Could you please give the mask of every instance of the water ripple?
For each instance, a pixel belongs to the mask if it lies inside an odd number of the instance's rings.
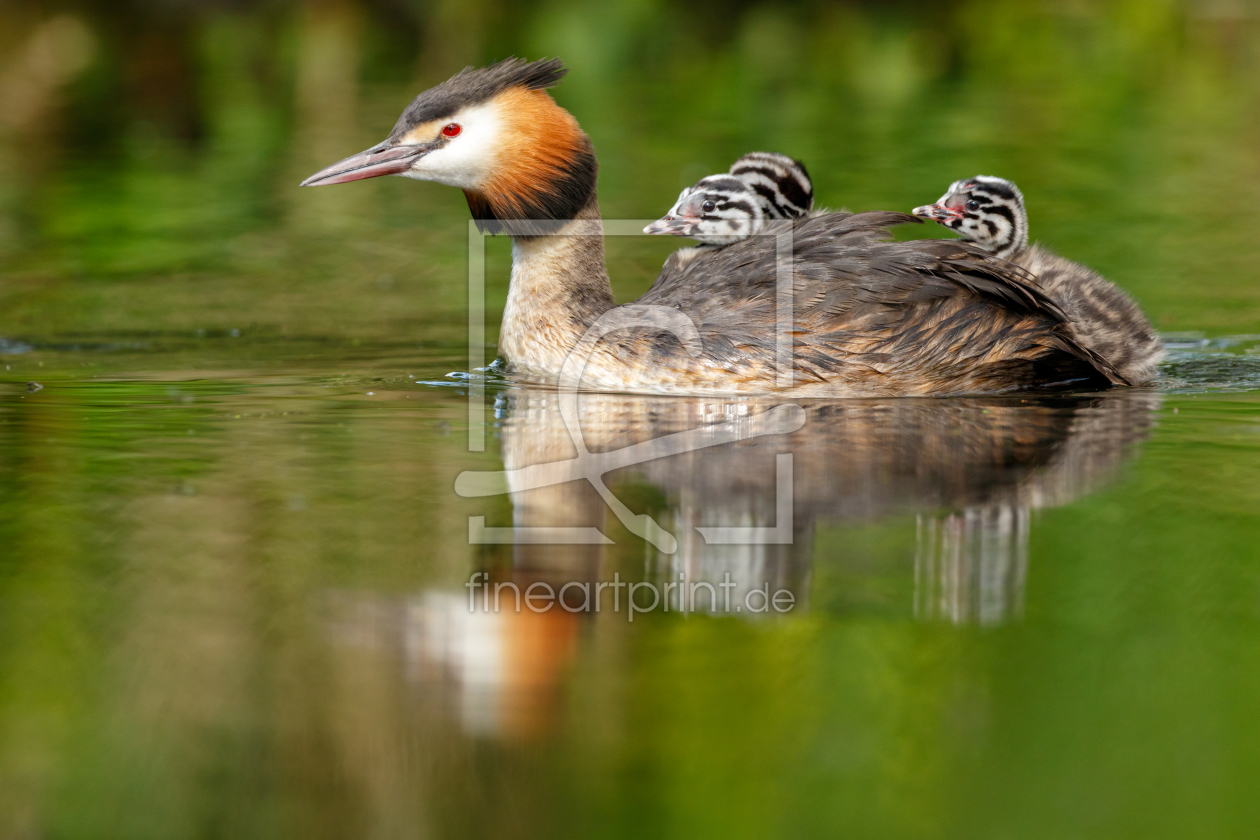
[[[1228,336],[1208,338],[1199,333],[1164,334],[1164,344],[1167,356],[1160,369],[1158,384],[1162,390],[1171,393],[1190,393],[1247,391],[1260,389],[1260,336],[1254,335]]]

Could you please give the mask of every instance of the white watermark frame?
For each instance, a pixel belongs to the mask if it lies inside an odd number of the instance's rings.
[[[617,307],[598,319],[571,350],[560,373],[558,393],[562,419],[578,454],[576,458],[502,471],[465,471],[458,476],[454,488],[461,497],[501,495],[517,492],[580,480],[589,482],[625,528],[669,555],[677,550],[678,540],[648,515],[632,513],[605,484],[604,475],[614,470],[734,441],[793,432],[805,425],[805,411],[798,405],[779,405],[761,414],[671,434],[609,452],[592,453],[586,447],[577,413],[582,371],[600,340],[609,333],[637,327],[668,331],[686,345],[699,349],[700,335],[694,323],[682,311],[668,307],[629,304]],[[793,385],[793,235],[790,223],[754,235],[775,239],[775,389],[785,391]],[[791,544],[793,540],[793,456],[789,453],[776,455],[776,518],[774,527],[695,527],[707,544]],[[612,544],[612,540],[595,527],[486,527],[484,516],[469,516],[469,544]],[[485,287],[485,234],[470,220],[468,230],[468,361],[470,372],[486,368]],[[570,223],[561,230],[545,233],[530,228],[530,235],[644,236],[643,227],[652,220],[608,220]],[[468,389],[468,448],[471,453],[485,451],[485,381],[473,376]],[[509,231],[514,223],[504,222]]]

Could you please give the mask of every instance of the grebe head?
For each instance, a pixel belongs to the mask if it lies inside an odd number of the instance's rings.
[[[753,152],[740,157],[726,174],[709,176],[681,192],[677,202],[666,216],[645,228],[646,233],[686,236],[713,245],[731,244],[761,231],[769,221],[804,217],[813,207],[813,186],[803,164],[785,155],[767,152]]]
[[[462,188],[479,227],[491,233],[506,230],[519,236],[543,233],[574,217],[594,196],[597,166],[592,144],[573,117],[555,103],[546,90],[559,82],[567,72],[559,59],[530,62],[510,58],[483,69],[466,68],[445,82],[420,94],[403,112],[389,137],[380,144],[319,171],[302,182],[302,186],[337,184],[385,175],[398,175]]]
[[[696,239],[706,244],[719,245],[731,244],[759,232],[765,224],[766,219],[757,195],[743,180],[729,175],[707,176],[681,192],[677,202],[664,217],[650,224],[644,229],[644,233],[682,236]]]
[[[975,244],[1001,258],[1008,259],[1017,255],[1028,246],[1028,219],[1022,194],[1013,182],[990,176],[977,176],[955,182],[936,204],[915,208],[912,213],[918,217],[939,222]]]

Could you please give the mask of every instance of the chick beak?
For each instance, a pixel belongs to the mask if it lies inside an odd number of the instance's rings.
[[[300,186],[313,186],[339,184],[380,176],[401,174],[409,170],[413,163],[433,148],[428,145],[392,145],[387,141],[370,149],[342,160],[317,172],[303,181]]]
[[[665,217],[653,222],[644,228],[644,232],[648,234],[659,235],[689,236],[694,229],[696,221],[680,216],[666,215]]]
[[[911,212],[915,216],[927,220],[935,221],[943,223],[959,217],[961,214],[939,203],[936,204],[917,207]]]

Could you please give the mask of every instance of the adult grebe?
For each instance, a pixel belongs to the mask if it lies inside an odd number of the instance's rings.
[[[605,267],[596,188],[597,163],[591,142],[573,117],[545,92],[567,72],[559,60],[506,60],[484,69],[467,69],[415,98],[385,142],[312,175],[302,185],[338,184],[391,173],[460,187],[481,230],[513,236],[513,266],[498,346],[511,371],[522,378],[554,382],[572,374],[565,361],[579,344],[589,357],[580,379],[583,388],[652,392],[730,393],[778,391],[790,380],[792,393],[840,396],[990,393],[1030,388],[1099,387],[1124,381],[1107,363],[1080,345],[1062,311],[1015,268],[968,244],[942,240],[888,242],[887,226],[918,220],[902,213],[827,214],[791,222],[792,252],[783,259],[792,282],[790,329],[777,330],[779,307],[777,243],[774,237],[751,237],[661,276],[636,304],[616,307]]]
[[[1039,244],[1029,245],[1029,225],[1023,195],[1013,182],[990,176],[979,176],[954,182],[937,204],[915,208],[914,215],[936,221],[998,257],[1012,262],[1030,272],[1038,286],[1065,312],[1080,343],[1109,362],[1131,385],[1150,383],[1164,354],[1160,338],[1140,308],[1126,293],[1092,270],[1056,255]]]

